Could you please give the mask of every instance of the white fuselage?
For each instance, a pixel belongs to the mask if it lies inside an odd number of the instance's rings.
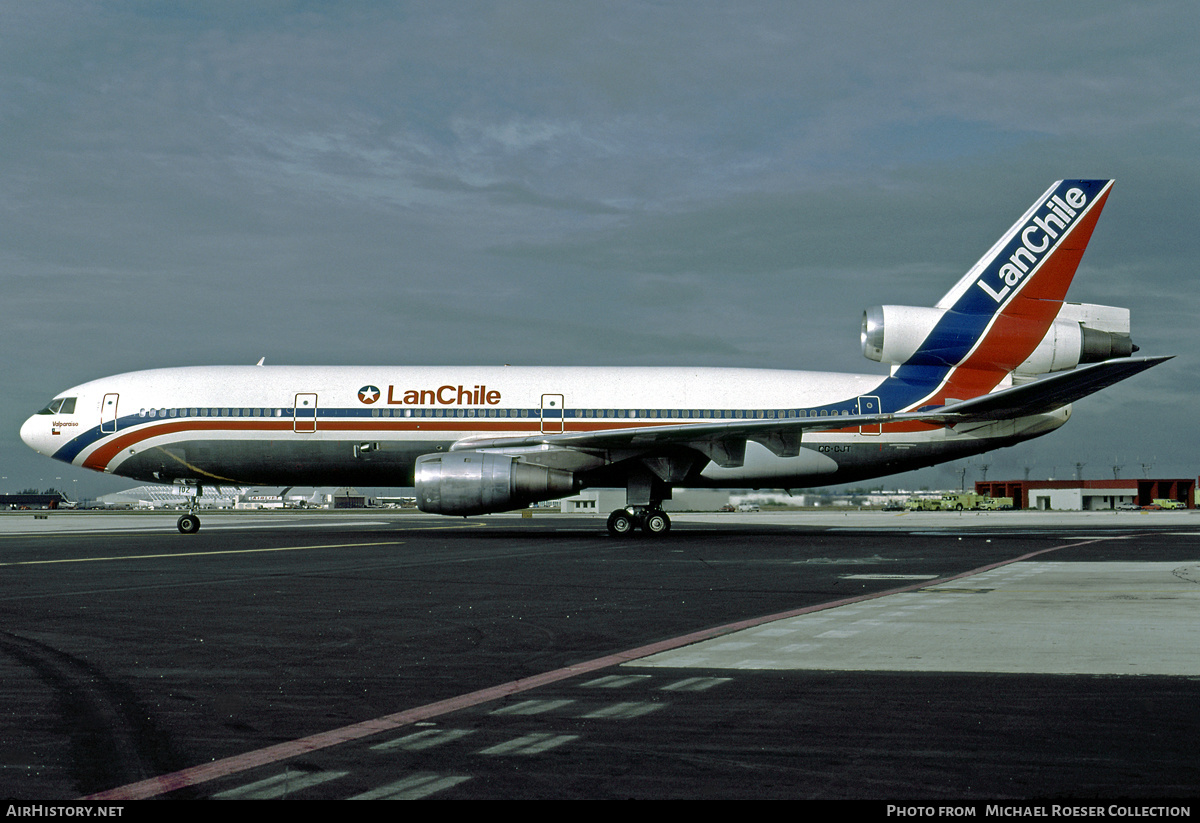
[[[886,376],[755,369],[683,368],[466,367],[244,367],[171,368],[122,374],[76,386],[57,397],[74,399],[72,413],[42,411],[25,422],[20,436],[39,452],[90,469],[147,480],[242,484],[314,484],[411,485],[414,459],[471,439],[619,429],[730,419],[830,418],[830,429],[805,434],[799,455],[781,458],[757,443],[749,443],[742,466],[724,467],[708,461],[676,485],[800,487],[886,474],[990,449],[1050,431],[1066,421],[1070,410],[984,425],[967,432],[925,424],[838,428],[836,417],[858,413],[871,402]],[[581,485],[604,485],[602,470],[593,479],[584,474]]]

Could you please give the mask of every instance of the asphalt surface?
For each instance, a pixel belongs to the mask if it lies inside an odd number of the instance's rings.
[[[199,535],[174,534],[172,518],[56,513],[33,524],[30,513],[0,517],[0,725],[0,791],[9,799],[33,801],[118,798],[770,798],[996,800],[1067,798],[1191,798],[1200,793],[1197,604],[1200,587],[1200,519],[1148,516],[1032,519],[1012,513],[940,520],[865,514],[842,521],[800,516],[678,517],[666,539],[608,537],[602,519],[491,517],[462,520],[373,512],[355,514],[206,516]]]

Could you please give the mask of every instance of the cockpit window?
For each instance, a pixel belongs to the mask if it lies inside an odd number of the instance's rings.
[[[57,398],[49,403],[48,405],[37,413],[46,415],[59,414],[74,414],[75,410],[76,398],[71,397],[67,398]]]

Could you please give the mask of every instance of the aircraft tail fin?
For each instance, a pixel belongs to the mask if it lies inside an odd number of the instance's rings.
[[[943,396],[965,398],[990,392],[999,382],[1026,362],[1050,332],[1112,186],[1112,180],[1064,180],[1050,187],[946,296],[937,305],[953,314],[971,319],[970,324],[978,329],[976,343],[952,371]]]
[[[1001,311],[1011,314],[1040,314],[1027,304],[1033,301],[1062,302],[1113,184],[1113,180],[1063,180],[1053,184],[936,305],[940,308],[992,317]]]
[[[1060,328],[1066,338],[1077,310],[1064,310],[1065,296],[1112,187],[1113,180],[1061,180],[1052,185],[932,309],[886,306],[868,310],[863,320],[863,350],[867,357],[894,364],[893,376],[928,390],[911,408],[975,397],[991,392],[1015,372],[1031,375],[1072,367],[1088,360],[1054,355]],[[1106,333],[1128,336],[1128,320],[1111,314],[1125,310],[1089,307],[1105,311]],[[1112,356],[1129,355],[1123,343],[1115,346]],[[1060,347],[1065,351],[1071,345],[1065,338]],[[1076,321],[1075,336],[1083,334]]]

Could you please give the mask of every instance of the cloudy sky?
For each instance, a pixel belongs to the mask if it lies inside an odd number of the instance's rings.
[[[943,486],[989,462],[989,478],[1071,476],[1080,460],[1087,478],[1143,476],[1198,476],[1195,421],[1200,191],[1200,16],[1191,2],[678,2],[110,2],[11,0],[0,5],[0,330],[5,355],[0,410],[0,491],[50,484],[101,494],[130,484],[45,460],[19,442],[19,423],[67,386],[109,374],[157,366],[211,364],[492,364],[711,365],[883,372],[861,356],[858,334],[862,309],[881,303],[932,305],[1054,179],[1110,176],[1118,181],[1070,292],[1073,300],[1128,306],[1142,353],[1180,355],[1169,363],[1077,404],[1070,424],[1046,438],[917,476]]]

